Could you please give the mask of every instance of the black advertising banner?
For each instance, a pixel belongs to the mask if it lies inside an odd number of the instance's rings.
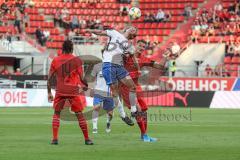
[[[162,93],[154,91],[155,92],[148,92],[143,95],[145,95],[143,98],[147,104],[147,105],[152,106],[158,106],[177,107],[210,107],[213,97],[215,93],[214,91],[192,91],[186,92],[188,91],[182,91],[178,92],[176,91],[172,92],[168,92]]]

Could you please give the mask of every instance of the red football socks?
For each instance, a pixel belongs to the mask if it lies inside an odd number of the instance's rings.
[[[52,118],[52,127],[53,139],[56,140],[58,139],[58,135],[60,123],[60,115],[54,114]]]
[[[78,118],[79,125],[83,133],[85,140],[88,140],[89,138],[88,134],[88,130],[87,121],[86,122],[84,115],[82,113],[78,113],[80,114],[77,114],[77,118]]]

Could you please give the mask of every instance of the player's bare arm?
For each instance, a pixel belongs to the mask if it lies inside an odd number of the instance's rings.
[[[91,33],[101,36],[107,36],[107,32],[105,30],[91,29],[87,29],[84,31]]]
[[[153,62],[153,67],[159,69],[164,70],[165,68],[166,62],[169,60],[167,58],[163,57],[160,62],[155,62],[157,61]]]
[[[53,96],[51,90],[50,80],[48,78],[47,85],[48,97],[48,101],[51,102],[53,101]]]

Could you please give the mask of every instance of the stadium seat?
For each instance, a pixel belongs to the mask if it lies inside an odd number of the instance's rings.
[[[224,60],[225,65],[226,64],[230,64],[231,62],[231,57],[225,57]]]

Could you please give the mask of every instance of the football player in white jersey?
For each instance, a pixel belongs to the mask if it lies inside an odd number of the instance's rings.
[[[125,28],[123,32],[121,34],[119,31],[113,30],[93,30],[87,29],[88,32],[98,35],[103,36],[108,36],[109,38],[108,43],[103,52],[103,61],[102,70],[103,76],[108,86],[109,85],[110,86],[112,94],[113,99],[116,106],[121,105],[122,107],[122,104],[119,98],[118,82],[121,82],[128,87],[130,91],[129,98],[131,107],[131,111],[132,115],[135,115],[137,111],[141,111],[142,110],[138,107],[137,109],[136,100],[136,87],[128,72],[127,71],[123,66],[123,58],[124,54],[129,53],[133,53],[133,45],[131,44],[131,40],[132,40],[136,37],[137,33],[137,29],[134,27],[130,26],[130,27]],[[133,64],[137,66],[137,63]]]
[[[110,89],[105,80],[102,74],[102,63],[97,63],[99,64],[94,65],[93,69],[90,75],[90,76],[87,77],[89,81],[95,79],[95,86],[92,94],[94,98],[93,101],[93,106],[94,106],[92,115],[93,129],[93,133],[97,133],[97,125],[99,113],[100,109],[103,108],[107,113],[107,124],[106,131],[107,133],[111,131],[110,126],[110,121],[112,120],[113,114],[113,110],[115,106],[114,103],[113,99],[110,94]],[[125,123],[131,126],[134,125],[133,121],[127,116],[123,108],[124,107],[120,105],[119,104],[118,109],[120,116]]]

